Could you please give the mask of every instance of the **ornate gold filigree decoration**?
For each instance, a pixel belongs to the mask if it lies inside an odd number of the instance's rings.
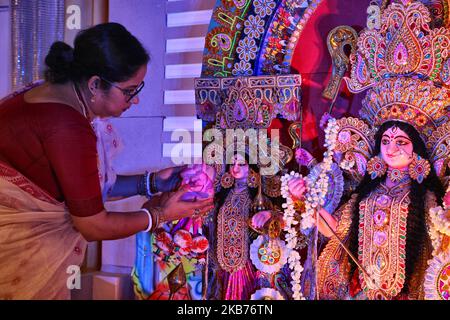
[[[293,121],[298,119],[301,109],[300,105],[301,85],[301,75],[279,75],[277,76],[235,77],[231,78],[199,78],[195,80],[197,115],[202,119],[206,121],[215,121],[217,128],[230,129],[267,128],[275,117],[279,115],[288,120]]]
[[[335,101],[342,80],[348,68],[350,60],[343,50],[345,46],[349,45],[351,49],[351,53],[354,54],[356,47],[356,43],[358,36],[355,30],[348,26],[339,26],[330,31],[327,38],[327,43],[328,49],[332,58],[332,73],[331,78],[327,86],[322,95],[327,99]]]

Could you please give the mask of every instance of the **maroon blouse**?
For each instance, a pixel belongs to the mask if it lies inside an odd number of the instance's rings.
[[[0,103],[0,160],[8,164],[21,173],[56,199],[65,202],[71,214],[77,216],[90,216],[104,210],[100,186],[97,163],[96,136],[88,120],[70,106],[58,103],[28,103],[24,101],[24,92]]]

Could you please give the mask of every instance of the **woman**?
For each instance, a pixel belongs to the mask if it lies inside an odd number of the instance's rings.
[[[66,282],[68,277],[66,270],[70,265],[81,265],[87,241],[110,240],[127,237],[141,231],[152,231],[159,223],[205,212],[211,208],[212,200],[189,202],[180,200],[185,189],[177,191],[158,207],[151,207],[147,202],[141,210],[134,212],[108,212],[104,209],[97,165],[96,137],[91,125],[94,118],[118,117],[133,104],[139,103],[138,93],[143,89],[149,55],[139,41],[122,26],[116,23],[109,23],[96,26],[81,32],[76,37],[73,48],[62,42],[53,43],[45,61],[47,66],[46,81],[42,84],[15,94],[3,100],[0,106],[0,200],[0,299],[38,299],[69,298]],[[173,191],[179,183],[179,173],[182,168],[170,168],[156,173],[140,176],[118,177],[114,186],[109,192],[109,196],[114,197],[141,194],[149,196],[155,193]]]
[[[444,189],[428,159],[425,145],[418,132],[408,123],[397,121],[386,121],[377,131],[372,159],[368,162],[366,175],[349,200],[338,209],[334,216],[340,217],[338,222],[327,210],[320,209],[319,231],[326,236],[331,238],[320,256],[318,263],[318,284],[319,298],[324,299],[423,299],[423,282],[428,259],[431,258],[431,243],[427,230],[427,210],[440,204],[444,196]],[[302,198],[306,190],[304,181],[300,178],[289,181],[289,191],[297,198]],[[341,246],[336,236],[347,245],[358,263],[348,256]]]

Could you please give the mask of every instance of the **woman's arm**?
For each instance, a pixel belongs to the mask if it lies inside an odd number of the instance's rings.
[[[111,190],[108,194],[108,201],[117,200],[123,198],[131,197],[139,194],[139,189],[138,187],[140,182],[144,177],[144,175],[132,175],[130,176],[118,175],[115,183]]]
[[[146,211],[124,212],[108,212],[104,210],[92,216],[82,217],[72,215],[72,219],[75,226],[87,241],[111,240],[123,238],[130,236],[138,232],[146,230],[149,225],[149,219]],[[165,197],[161,197],[160,206],[158,221],[160,223],[176,220],[194,215],[201,215],[207,213],[214,207],[212,198],[204,200],[192,202],[183,201],[181,198],[187,190],[182,189]],[[146,202],[143,207],[151,212],[156,203]]]
[[[84,217],[72,216],[73,222],[76,228],[83,236],[88,241],[113,240],[129,237],[134,234],[145,230],[148,226],[149,220],[146,212],[142,211],[130,212],[108,212],[104,210],[92,216]]]
[[[137,195],[147,195],[147,189],[142,187],[148,182],[152,184],[151,180],[154,179],[152,188],[154,192],[170,192],[178,188],[181,182],[180,172],[187,167],[185,166],[180,166],[178,167],[171,167],[155,172],[153,177],[149,176],[150,180],[146,182],[142,181],[147,179],[147,174],[124,176],[126,175],[118,175],[115,183],[108,195],[108,200],[117,200],[117,199],[129,197]]]

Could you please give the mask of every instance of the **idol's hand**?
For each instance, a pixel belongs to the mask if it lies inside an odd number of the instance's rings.
[[[291,195],[296,199],[293,200],[301,200],[303,199],[307,189],[306,184],[304,179],[300,177],[296,178],[294,178],[288,181],[288,189]]]
[[[333,236],[333,232],[336,232],[337,224],[337,220],[329,213],[324,209],[322,207],[319,212],[318,223],[317,225],[318,231],[327,237],[331,237]]]
[[[443,201],[446,208],[450,208],[450,191],[448,191],[445,195]]]
[[[295,157],[297,162],[300,166],[308,166],[314,159],[314,157],[306,150],[302,148],[298,148],[295,153]]]
[[[271,217],[272,215],[270,211],[261,211],[257,213],[251,218],[251,223],[253,228],[256,229],[262,229],[266,223]]]

